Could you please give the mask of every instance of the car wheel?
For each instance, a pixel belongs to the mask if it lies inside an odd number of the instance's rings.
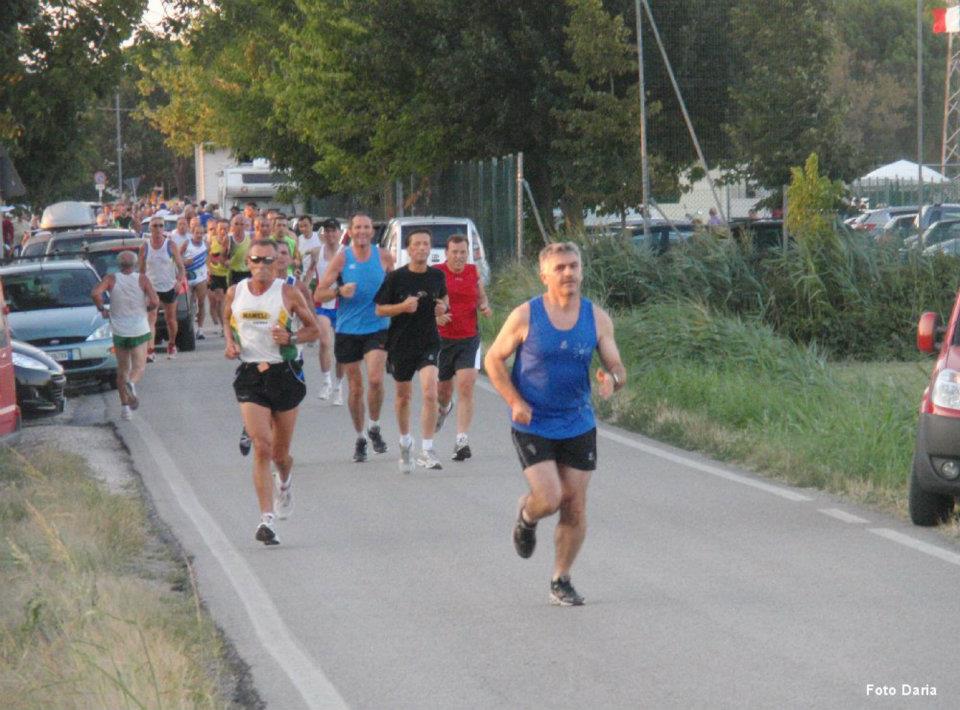
[[[176,341],[176,345],[179,352],[187,352],[194,351],[196,347],[196,338],[194,322],[192,318],[178,321],[178,331]]]
[[[911,521],[918,526],[935,526],[947,521],[954,510],[955,501],[953,496],[929,492],[923,489],[919,483],[917,471],[919,452],[914,455],[914,462],[909,481],[908,505]]]

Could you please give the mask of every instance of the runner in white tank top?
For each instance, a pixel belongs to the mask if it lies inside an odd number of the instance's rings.
[[[117,362],[117,383],[121,406],[121,418],[130,420],[132,410],[138,409],[139,403],[135,385],[142,377],[146,361],[147,348],[152,338],[148,316],[149,311],[155,313],[159,303],[158,296],[146,275],[133,271],[138,257],[133,251],[118,254],[119,272],[105,276],[92,292],[93,301],[104,317],[110,319]],[[105,292],[110,293],[110,311],[106,309],[102,299]]]
[[[317,396],[324,401],[332,398],[332,404],[339,406],[343,404],[342,388],[343,366],[334,362],[334,328],[336,324],[336,310],[339,298],[335,296],[328,300],[314,304],[320,330],[319,358],[322,382]],[[339,221],[332,218],[324,221],[321,226],[321,246],[317,253],[317,263],[315,269],[316,280],[318,283],[325,273],[330,262],[342,247],[339,243],[341,234]],[[335,368],[336,382],[331,381],[331,367]]]
[[[206,313],[208,272],[207,265],[208,249],[203,228],[197,221],[192,227],[190,239],[185,242],[181,249],[181,255],[184,262],[188,284],[197,302],[197,319],[196,336],[197,340],[205,340],[205,335],[203,329]]]
[[[139,264],[139,271],[147,276],[159,296],[167,329],[167,358],[172,359],[177,356],[176,340],[178,333],[178,326],[176,311],[177,284],[185,280],[185,271],[180,253],[163,233],[163,218],[154,214],[149,224],[150,232],[149,241],[140,249]],[[153,338],[148,349],[147,362],[153,362],[152,348],[156,338],[156,311],[150,311],[148,317]]]
[[[318,335],[315,318],[308,304],[297,289],[276,278],[277,246],[273,241],[257,240],[252,243],[245,260],[251,276],[229,288],[225,297],[224,315],[230,326],[225,333],[227,359],[241,359],[233,385],[241,410],[245,430],[253,441],[254,462],[254,480],[261,516],[254,538],[268,546],[279,542],[274,526],[274,517],[286,518],[292,510],[291,479],[293,460],[289,453],[299,405],[306,393],[301,360],[297,359],[297,344],[314,340]],[[277,482],[271,481],[271,459],[278,470]],[[292,330],[296,318],[303,324],[297,331]]]

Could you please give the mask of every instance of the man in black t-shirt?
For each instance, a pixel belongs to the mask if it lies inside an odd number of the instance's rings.
[[[426,265],[432,243],[432,234],[427,230],[418,230],[408,235],[407,249],[410,259],[410,264],[388,273],[374,299],[377,315],[391,317],[387,340],[387,368],[396,382],[396,413],[401,436],[399,469],[408,474],[413,470],[412,454],[413,440],[410,434],[410,406],[412,395],[412,376],[419,371],[422,394],[421,422],[423,439],[416,463],[426,468],[438,469],[442,467],[433,450],[433,438],[438,410],[437,397],[439,337],[436,319],[445,317],[448,309],[446,283],[443,273]]]

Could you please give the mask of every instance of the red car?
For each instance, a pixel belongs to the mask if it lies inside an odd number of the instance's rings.
[[[2,283],[0,283],[0,442],[5,444],[12,443],[19,437],[21,426],[21,413],[17,404],[16,393],[16,385],[10,334],[7,319],[7,306],[3,294]]]
[[[953,512],[956,498],[960,493],[960,332],[958,328],[960,317],[960,294],[958,294],[947,328],[942,328],[937,313],[929,312],[923,313],[919,321],[917,335],[917,348],[924,353],[939,353],[929,383],[922,396],[916,443],[909,485],[909,513],[913,523],[922,526],[931,526],[947,521]]]

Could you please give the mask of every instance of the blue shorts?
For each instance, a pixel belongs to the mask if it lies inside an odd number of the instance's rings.
[[[316,305],[315,309],[315,313],[319,316],[323,316],[327,318],[330,322],[331,326],[335,328],[336,324],[337,316],[337,309],[332,309],[324,308]]]

